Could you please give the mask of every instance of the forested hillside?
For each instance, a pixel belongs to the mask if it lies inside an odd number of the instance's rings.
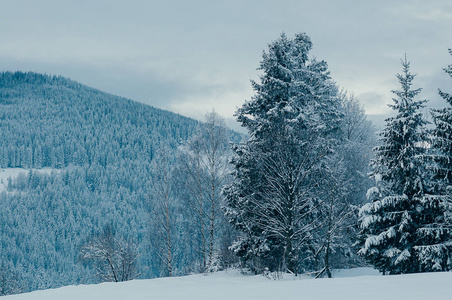
[[[270,49],[270,56],[263,56],[262,69],[269,63],[269,81],[264,78],[262,88],[254,83],[259,95],[237,111],[238,119],[251,135],[248,141],[225,127],[224,120],[213,111],[206,114],[205,122],[200,122],[95,90],[64,78],[30,73],[0,73],[0,166],[3,172],[17,174],[17,168],[22,168],[24,173],[1,183],[8,188],[0,194],[0,295],[9,294],[72,284],[115,281],[210,272],[233,266],[246,267],[257,273],[287,271],[313,274],[317,277],[331,276],[331,269],[362,265],[353,248],[356,229],[358,207],[364,202],[369,181],[366,175],[373,143],[373,129],[362,107],[354,97],[341,92],[329,76],[326,63],[306,60],[311,43],[307,35],[298,35],[293,41],[282,35]],[[287,81],[281,89],[270,84],[268,92],[264,89],[266,82],[280,82]],[[282,101],[272,108],[273,89]],[[288,55],[278,55],[281,43]],[[278,73],[290,67],[296,71]],[[258,141],[266,136],[268,143]]]
[[[13,73],[0,73],[0,127],[2,131],[2,137],[0,141],[0,167],[11,167],[37,168],[44,167],[62,168],[72,164],[80,166],[98,164],[104,167],[115,163],[120,160],[127,161],[149,161],[162,142],[168,143],[173,147],[192,134],[197,122],[193,120],[170,112],[157,109],[139,103],[98,91],[62,77],[19,72]]]
[[[1,294],[60,286],[70,284],[95,282],[100,279],[91,262],[80,259],[80,249],[90,239],[108,232],[126,252],[136,256],[133,273],[148,277],[159,276],[160,263],[153,253],[150,241],[153,234],[151,215],[154,200],[151,191],[155,155],[164,144],[172,161],[176,149],[195,132],[199,122],[179,115],[98,91],[65,78],[31,73],[0,73],[0,168],[22,167],[30,170],[25,175],[9,181],[8,191],[0,193],[0,222]],[[191,241],[181,242],[188,249],[174,258],[175,274],[188,272],[197,254],[189,249]],[[50,175],[31,170],[49,167],[56,170]],[[187,230],[179,233],[180,242],[194,234]]]

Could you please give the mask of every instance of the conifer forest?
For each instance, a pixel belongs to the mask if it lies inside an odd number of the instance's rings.
[[[386,275],[452,270],[452,48],[441,72],[449,81],[449,89],[439,89],[437,96],[442,102],[442,108],[431,108],[417,80],[415,62],[402,53],[398,73],[391,79],[398,88],[392,91],[391,114],[380,129],[369,120],[359,98],[336,83],[326,61],[316,58],[314,44],[306,33],[291,35],[281,33],[263,49],[255,80],[251,80],[253,95],[237,108],[234,116],[244,131],[240,133],[228,128],[219,108],[212,107],[201,121],[100,91],[64,77],[30,72],[0,72],[0,277],[0,296],[68,285],[208,273],[235,268],[276,278],[281,274],[307,275],[315,278],[332,277],[333,270],[369,266]]]

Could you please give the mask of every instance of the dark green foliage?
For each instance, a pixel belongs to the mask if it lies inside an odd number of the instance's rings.
[[[271,270],[287,270],[296,273],[305,268],[300,255],[300,250],[312,241],[313,231],[320,225],[316,215],[316,209],[321,203],[318,178],[323,172],[322,164],[326,156],[330,154],[335,143],[333,136],[340,135],[341,110],[337,87],[330,78],[326,62],[307,58],[312,46],[310,38],[302,32],[291,39],[284,34],[269,45],[268,52],[264,52],[260,67],[263,72],[259,83],[252,82],[255,95],[236,112],[237,118],[248,131],[250,137],[248,141],[232,146],[236,156],[232,159],[234,181],[223,190],[226,197],[226,215],[235,228],[241,231],[242,235],[233,245],[233,249],[255,270],[260,271],[264,268]]]
[[[452,95],[446,92],[439,90],[439,95],[449,104],[441,109],[435,109],[431,110],[434,127],[430,132],[431,151],[426,157],[429,162],[429,173],[432,177],[430,188],[437,196],[430,199],[424,203],[425,207],[422,215],[423,221],[427,226],[422,227],[422,233],[425,237],[425,245],[418,247],[421,258],[421,266],[422,270],[444,271],[452,269],[451,254],[452,256],[452,197],[451,193],[452,177]],[[443,70],[452,78],[452,64]],[[452,56],[452,48],[448,51]]]
[[[446,187],[452,183],[452,108],[452,95],[446,92],[439,90],[440,95],[448,104],[446,108],[432,110],[432,118],[435,126],[432,132],[432,147],[440,151],[431,156],[436,162],[434,172],[436,176],[436,179],[440,181],[440,185],[439,188],[444,190]],[[443,70],[449,75],[452,79],[452,64]],[[452,56],[452,48],[449,51]]]
[[[390,106],[397,112],[397,116],[386,120],[387,125],[380,135],[381,145],[375,149],[377,159],[373,162],[374,170],[373,175],[377,181],[377,186],[368,191],[368,197],[371,202],[361,207],[360,218],[363,238],[361,242],[360,253],[372,264],[381,271],[392,274],[417,272],[419,264],[416,257],[414,247],[418,244],[416,233],[419,226],[419,211],[421,200],[425,195],[427,187],[423,177],[425,170],[423,163],[418,157],[424,153],[422,134],[422,130],[425,123],[419,110],[426,101],[417,101],[413,99],[420,93],[421,89],[411,89],[412,81],[415,76],[409,72],[409,64],[405,59],[402,63],[404,73],[396,75],[401,85],[401,90],[392,91],[397,97],[393,98],[394,104]]]
[[[431,165],[426,154],[428,143],[424,134],[424,127],[426,123],[419,111],[426,101],[418,101],[414,99],[422,89],[411,89],[412,81],[415,76],[409,72],[409,64],[406,59],[402,61],[403,73],[397,75],[402,88],[392,92],[397,96],[391,106],[397,113],[396,117],[387,119],[387,124],[381,135],[381,145],[376,148],[376,159],[373,163],[374,167],[373,175],[377,182],[377,186],[369,190],[368,197],[371,202],[363,206],[360,211],[361,231],[360,249],[359,253],[383,273],[393,274],[448,270],[451,236],[446,214],[450,210],[449,197],[443,193],[438,193],[439,184],[429,177],[433,174],[427,170]]]

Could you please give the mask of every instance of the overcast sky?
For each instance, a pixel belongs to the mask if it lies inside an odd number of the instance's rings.
[[[189,1],[99,0],[0,0],[0,70],[19,70],[61,75],[98,89],[202,120],[205,113],[213,108],[227,119],[231,119],[236,108],[253,95],[249,79],[258,79],[257,67],[264,49],[284,31],[291,38],[295,32],[306,32],[311,38],[314,45],[311,55],[327,61],[333,78],[341,87],[353,93],[360,99],[371,119],[377,119],[389,112],[387,104],[391,102],[391,90],[399,87],[395,74],[401,71],[400,60],[406,52],[414,73],[418,73],[414,87],[424,87],[421,97],[431,100],[430,106],[443,106],[436,91],[438,87],[452,91],[452,82],[441,69],[452,63],[448,50],[452,45],[452,0],[409,1],[323,0],[267,1],[231,1],[193,0]]]

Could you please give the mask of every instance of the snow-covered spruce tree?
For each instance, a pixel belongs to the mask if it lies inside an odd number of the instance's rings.
[[[437,163],[435,171],[437,179],[441,179],[444,186],[442,188],[452,184],[452,105],[452,94],[447,93],[439,90],[440,95],[450,106],[440,109],[436,109],[432,110],[432,117],[435,127],[432,131],[432,147],[440,152],[433,157],[436,163]],[[452,78],[452,64],[443,70],[450,76]],[[450,54],[452,55],[452,49],[449,49]]]
[[[436,271],[450,270],[452,266],[450,259],[452,254],[452,215],[452,200],[451,196],[452,174],[452,95],[443,91],[439,90],[439,95],[448,102],[449,106],[441,109],[435,109],[431,110],[434,127],[431,131],[431,152],[427,157],[432,162],[431,171],[433,179],[431,185],[432,192],[438,195],[427,202],[424,215],[427,226],[422,231],[429,240],[428,244],[418,247],[421,264],[422,269]],[[452,78],[452,65],[447,65],[449,66],[443,70]],[[449,49],[450,54],[452,55],[452,49]]]
[[[278,39],[270,44],[268,52],[264,52],[260,67],[263,72],[260,78],[260,83],[252,82],[255,95],[239,109],[236,114],[238,120],[248,131],[250,138],[245,142],[233,145],[234,155],[231,162],[233,166],[233,182],[224,189],[226,200],[225,213],[232,225],[242,233],[239,239],[232,245],[235,252],[246,261],[248,266],[259,272],[264,269],[289,271],[296,273],[300,270],[299,249],[311,242],[318,221],[316,214],[319,203],[319,182],[317,178],[322,172],[322,164],[325,158],[331,151],[335,135],[339,129],[340,117],[339,109],[340,101],[337,88],[330,78],[326,62],[308,58],[308,54],[312,47],[311,39],[304,33],[296,34],[292,40],[283,33]]]
[[[426,202],[430,201],[425,180],[425,164],[422,155],[425,151],[425,145],[423,137],[424,126],[426,122],[419,110],[424,106],[425,100],[419,101],[414,99],[422,89],[412,89],[412,82],[415,76],[410,73],[409,68],[410,64],[405,58],[402,62],[403,70],[402,74],[396,74],[402,89],[391,91],[397,96],[393,98],[394,104],[390,105],[397,113],[396,117],[386,119],[386,126],[380,134],[381,145],[375,148],[376,157],[373,163],[373,176],[376,181],[376,186],[368,190],[368,198],[371,202],[364,205],[359,212],[361,230],[359,254],[383,273],[395,274],[404,273],[411,273],[420,271],[420,259],[416,252],[416,246],[421,246],[425,241],[423,230],[423,215]]]

